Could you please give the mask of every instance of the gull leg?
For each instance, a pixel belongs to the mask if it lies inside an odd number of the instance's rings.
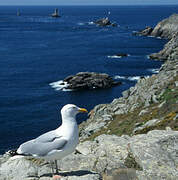
[[[54,161],[56,170],[56,175],[53,174],[53,178],[54,180],[58,180],[62,177],[61,176],[57,174],[59,174],[58,169],[58,167],[57,160]]]
[[[50,162],[51,169],[52,171],[53,176],[54,174],[54,170],[53,163],[55,162],[51,161]]]
[[[59,174],[57,161],[56,159],[55,162],[56,174]]]

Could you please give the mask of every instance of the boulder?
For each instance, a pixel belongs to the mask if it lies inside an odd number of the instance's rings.
[[[75,75],[69,76],[64,79],[64,82],[68,83],[66,84],[68,85],[64,88],[67,89],[75,90],[88,89],[94,89],[109,88],[116,85],[120,85],[121,83],[122,82],[115,81],[107,74],[103,73],[85,72],[80,72]]]

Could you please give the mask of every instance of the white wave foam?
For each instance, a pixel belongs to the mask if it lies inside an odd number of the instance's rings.
[[[142,77],[138,76],[134,76],[132,77],[128,77],[128,80],[133,81],[137,81]]]
[[[155,74],[159,73],[159,69],[157,68],[155,69],[148,69],[149,72],[151,72]]]
[[[86,23],[79,22],[81,23],[76,23],[81,26],[85,24]]]
[[[122,79],[132,81],[137,81],[142,77],[140,76],[120,76],[118,75],[113,78],[118,79]]]
[[[120,76],[118,75],[113,78],[115,79],[127,79],[127,77],[125,76]]]
[[[156,38],[154,36],[150,35],[148,36],[146,37]]]
[[[112,55],[114,56],[106,56],[109,58],[122,58],[122,56]]]
[[[70,89],[66,89],[68,86],[67,82],[62,81],[64,80],[61,80],[48,84],[57,91],[61,90],[62,91],[73,91]]]
[[[148,55],[145,56],[147,57],[145,58],[150,59],[150,56]]]
[[[87,23],[90,25],[94,24],[94,22],[92,21]]]
[[[120,58],[130,56],[130,54],[125,55],[127,56],[118,56],[118,55],[106,56],[109,58]]]

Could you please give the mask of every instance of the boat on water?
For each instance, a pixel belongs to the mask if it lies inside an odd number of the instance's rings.
[[[50,16],[55,17],[60,17],[59,14],[58,9],[56,7],[55,10],[53,14]]]

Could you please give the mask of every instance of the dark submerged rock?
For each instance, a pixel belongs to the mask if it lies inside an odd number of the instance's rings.
[[[78,90],[83,89],[96,89],[105,88],[109,88],[116,85],[120,85],[122,83],[120,82],[115,82],[109,75],[104,73],[86,72],[81,72],[74,75],[69,76],[64,79],[64,82],[67,82],[68,86],[67,85],[66,89]]]
[[[116,55],[116,56],[125,57],[129,56],[128,55],[127,53],[119,53],[117,54]]]

